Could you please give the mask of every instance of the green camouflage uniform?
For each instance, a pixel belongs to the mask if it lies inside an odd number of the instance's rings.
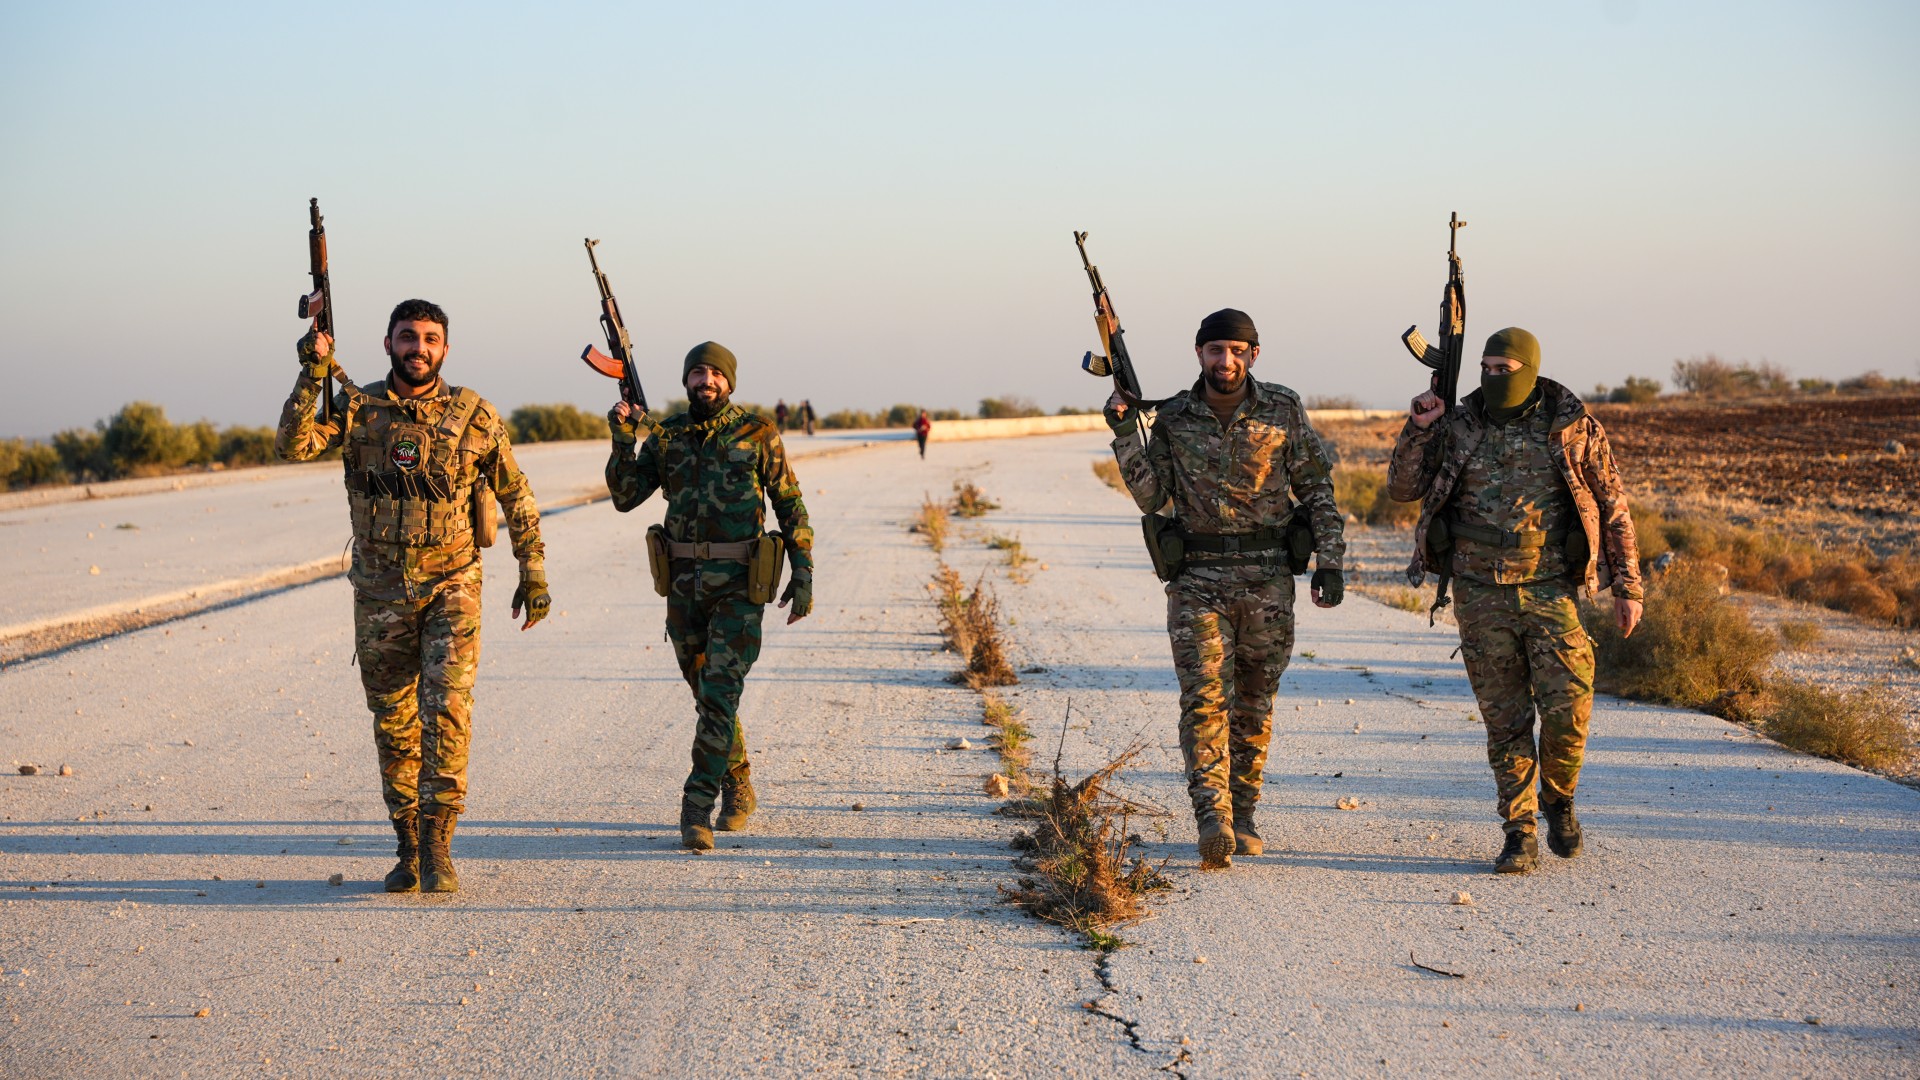
[[[1283,550],[1275,548],[1256,561],[1209,563],[1190,554],[1186,569],[1167,585],[1169,634],[1181,692],[1180,736],[1191,798],[1199,820],[1250,812],[1260,797],[1274,695],[1292,653],[1295,585]],[[1330,461],[1294,391],[1278,384],[1256,382],[1225,428],[1201,398],[1199,385],[1160,404],[1145,448],[1132,433],[1116,437],[1112,444],[1120,472],[1138,506],[1146,513],[1160,512],[1171,501],[1174,516],[1187,533],[1244,534],[1281,525],[1296,511],[1310,515],[1320,569],[1339,569],[1344,553],[1343,522],[1333,498]]]
[[[1449,565],[1458,597],[1456,610],[1466,669],[1486,723],[1489,760],[1495,774],[1499,814],[1508,832],[1534,832],[1538,802],[1558,804],[1573,797],[1582,765],[1592,701],[1595,657],[1576,610],[1576,595],[1609,584],[1618,597],[1642,599],[1636,542],[1622,485],[1603,430],[1571,390],[1542,377],[1539,403],[1503,425],[1489,423],[1477,390],[1443,420],[1422,431],[1408,420],[1396,443],[1390,467],[1389,494],[1403,501],[1425,497],[1409,581],[1419,585],[1430,568],[1427,540],[1435,516],[1444,514],[1455,535]],[[1459,527],[1516,534],[1545,534],[1537,546],[1504,546],[1461,535]],[[1550,541],[1564,532],[1572,536],[1574,556],[1587,555],[1584,565],[1570,565],[1567,543]]]
[[[668,501],[664,521],[668,538],[680,542],[736,542],[764,536],[765,506],[770,497],[796,574],[812,574],[812,533],[798,483],[773,424],[730,404],[715,416],[701,422],[685,411],[658,424],[634,453],[634,439],[616,428],[605,477],[617,510],[627,513],[663,487]],[[748,566],[735,560],[674,559],[667,608],[667,632],[681,670],[694,695],[697,716],[691,770],[683,790],[688,803],[702,810],[712,807],[726,778],[745,781],[751,773],[737,708],[746,675],[760,653],[763,606],[748,600]]]
[[[384,382],[373,393],[348,383],[336,397],[333,422],[321,424],[314,415],[321,381],[303,370],[279,422],[274,449],[281,459],[301,462],[342,447],[354,540],[350,579],[354,592],[357,662],[374,725],[386,807],[394,820],[409,819],[418,803],[437,804],[457,812],[464,808],[472,700],[480,644],[482,563],[473,528],[470,501],[483,495],[482,483],[498,497],[522,571],[543,571],[544,551],[533,490],[514,460],[506,427],[494,407],[470,391],[441,383],[425,398],[388,397]]]

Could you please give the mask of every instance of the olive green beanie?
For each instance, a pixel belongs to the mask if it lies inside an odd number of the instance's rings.
[[[682,386],[695,367],[702,365],[707,365],[719,371],[725,376],[730,392],[737,387],[737,360],[732,352],[715,342],[707,341],[696,346],[686,354],[682,375]]]

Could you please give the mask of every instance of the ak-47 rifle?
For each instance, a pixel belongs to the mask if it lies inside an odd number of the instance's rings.
[[[1111,376],[1117,389],[1130,408],[1142,408],[1143,393],[1124,341],[1124,334],[1099,271],[1089,260],[1084,246],[1089,233],[1076,231],[1073,235],[1092,288],[1096,312],[1096,326],[1105,354],[1100,356],[1089,350],[1082,359],[1082,369],[1098,377]]]
[[[593,249],[600,241],[585,238],[585,244],[601,299],[601,313],[599,320],[607,340],[610,355],[601,352],[590,343],[580,356],[589,366],[605,376],[619,380],[622,400],[641,413],[648,411],[648,404],[633,361],[630,340],[606,275],[599,269]]]
[[[334,336],[334,308],[331,298],[326,240],[322,216],[317,207],[317,198],[310,198],[310,227],[309,236],[310,271],[314,290],[298,299],[298,316],[303,319],[313,320],[314,329],[330,338]],[[322,422],[332,422],[332,378],[330,370],[322,379],[319,417]]]
[[[1450,214],[1449,269],[1440,307],[1439,322],[1440,343],[1437,348],[1423,338],[1417,326],[1410,326],[1401,339],[1416,359],[1433,370],[1432,389],[1450,410],[1457,394],[1463,355],[1466,309],[1462,265],[1456,251],[1457,231],[1468,223],[1459,219],[1457,213]]]

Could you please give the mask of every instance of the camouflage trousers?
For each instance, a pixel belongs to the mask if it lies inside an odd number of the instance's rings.
[[[1294,579],[1285,572],[1256,567],[1205,567],[1188,569],[1168,585],[1168,627],[1180,690],[1180,739],[1190,795],[1198,821],[1250,812],[1260,798],[1264,765],[1270,740],[1274,694],[1290,659],[1294,636]]]
[[[1578,617],[1573,585],[1559,580],[1503,586],[1456,579],[1456,607],[1466,671],[1485,720],[1489,761],[1495,774],[1498,812],[1506,832],[1535,832],[1538,801],[1558,803],[1574,796],[1583,759],[1593,698],[1594,651]],[[1536,746],[1535,715],[1539,718]]]
[[[744,780],[751,776],[743,730],[737,711],[746,676],[761,651],[763,605],[748,600],[745,566],[720,562],[682,563],[677,561],[668,600],[666,628],[681,671],[694,695],[696,723],[692,752],[692,768],[683,788],[686,800],[698,808],[713,806],[727,777]]]
[[[423,802],[463,810],[471,729],[472,694],[480,649],[481,608],[480,571],[478,562],[446,579],[430,596],[415,600],[376,600],[356,591],[354,603],[357,662],[374,725],[374,734],[385,804],[396,820]]]

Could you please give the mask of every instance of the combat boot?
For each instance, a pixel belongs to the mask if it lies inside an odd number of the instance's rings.
[[[1529,832],[1513,831],[1507,833],[1504,846],[1494,865],[1494,872],[1498,874],[1519,874],[1534,871],[1538,866],[1538,846],[1535,834]]]
[[[1542,803],[1541,809],[1548,822],[1547,846],[1555,854],[1563,858],[1572,858],[1578,855],[1582,849],[1583,835],[1580,824],[1575,814],[1573,801],[1570,797],[1562,803]]]
[[[420,817],[421,877],[420,890],[427,893],[452,893],[458,891],[459,883],[450,854],[450,842],[459,815],[452,809],[441,805],[422,809]]]
[[[714,843],[710,820],[711,808],[700,808],[693,805],[691,801],[683,798],[680,823],[683,848],[696,851],[713,850]]]
[[[1199,821],[1199,845],[1200,865],[1202,870],[1230,868],[1236,845],[1235,835],[1232,825],[1217,814],[1210,814]]]
[[[737,779],[729,775],[722,787],[720,813],[714,827],[718,831],[736,831],[742,829],[757,807],[757,797],[749,777],[743,776]]]
[[[384,891],[391,893],[407,893],[419,891],[419,822],[417,809],[410,809],[402,817],[393,819],[392,823],[397,837],[396,866],[384,877]]]
[[[1264,845],[1255,823],[1253,808],[1249,807],[1243,810],[1236,809],[1233,824],[1233,832],[1235,843],[1234,854],[1246,856],[1258,856],[1263,854]]]

